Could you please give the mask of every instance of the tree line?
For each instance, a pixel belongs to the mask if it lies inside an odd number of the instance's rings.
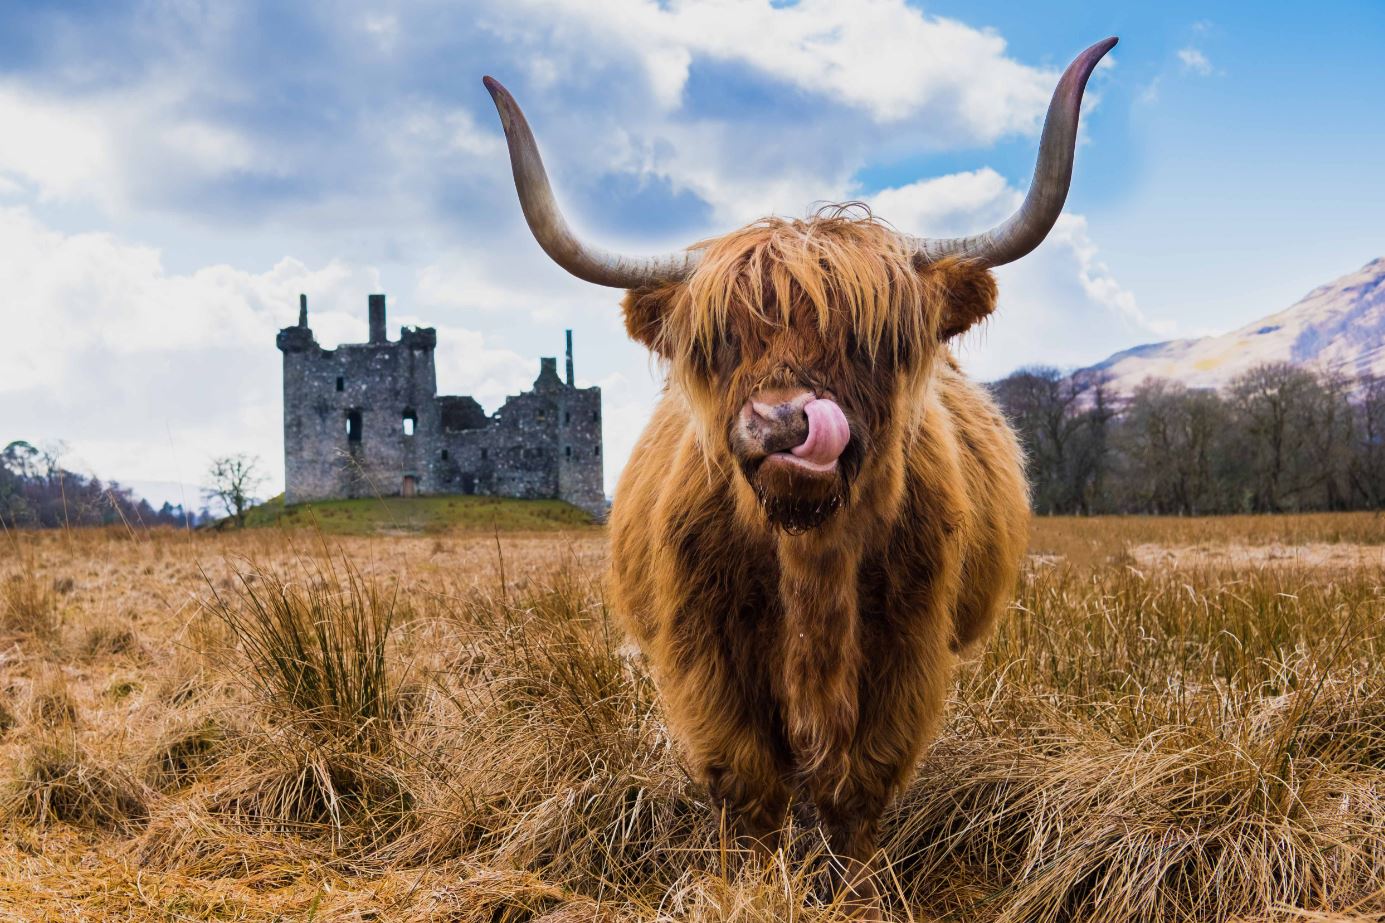
[[[66,469],[61,463],[59,450],[52,447],[39,448],[23,440],[15,440],[0,451],[0,524],[6,527],[39,528],[98,525],[126,525],[132,527],[167,525],[185,527],[198,525],[203,515],[166,502],[158,510],[116,482],[106,482]]]
[[[1089,372],[1067,375],[1048,367],[1025,368],[990,386],[1025,447],[1035,512],[1046,514],[1141,513],[1191,515],[1224,513],[1370,509],[1385,507],[1385,379],[1315,371],[1288,363],[1266,363],[1245,371],[1220,391],[1187,387],[1176,381],[1150,378],[1128,395],[1116,394],[1106,373]]]

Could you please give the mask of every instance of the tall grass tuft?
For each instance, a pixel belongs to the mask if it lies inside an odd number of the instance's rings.
[[[48,644],[55,642],[60,634],[61,620],[57,595],[51,583],[39,577],[33,556],[24,556],[20,571],[11,574],[0,585],[0,633],[26,635]]]
[[[406,670],[394,653],[392,635],[399,609],[398,590],[364,578],[348,561],[301,562],[296,580],[263,570],[243,570],[236,575],[233,594],[222,593],[213,586],[207,610],[226,628],[234,646],[239,671],[253,689],[262,710],[262,728],[242,737],[234,766],[214,789],[215,809],[268,829],[311,836],[325,834],[335,849],[358,854],[371,853],[413,825],[413,795],[399,732]]]
[[[43,733],[31,740],[21,756],[5,802],[5,814],[41,826],[57,821],[75,825],[125,829],[142,823],[147,816],[147,798],[143,786],[121,768],[95,761],[71,734]]]
[[[322,743],[378,754],[388,752],[394,739],[393,721],[399,710],[399,679],[388,651],[398,604],[397,590],[383,590],[378,584],[366,581],[348,561],[307,566],[298,582],[271,573],[245,571],[237,575],[236,594],[228,598],[213,587],[209,611],[229,629],[240,649],[247,675],[275,715]]]

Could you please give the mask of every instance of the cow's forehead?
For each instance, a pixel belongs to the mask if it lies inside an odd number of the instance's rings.
[[[926,272],[920,272],[894,232],[874,219],[836,217],[794,221],[778,219],[758,223],[705,244],[705,256],[677,301],[679,333],[686,339],[674,348],[710,350],[729,339],[745,347],[788,342],[818,342],[837,349],[849,344],[871,350],[908,343],[916,347],[935,337],[936,316]]]

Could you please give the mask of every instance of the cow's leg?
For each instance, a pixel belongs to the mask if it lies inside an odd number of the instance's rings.
[[[814,801],[834,859],[833,878],[837,899],[865,919],[877,919],[880,913],[880,891],[877,880],[879,870],[878,843],[880,818],[888,803],[889,792],[871,784],[860,784],[863,780],[817,777],[808,779],[808,789]]]
[[[658,648],[669,660],[655,671],[660,692],[695,779],[705,784],[713,803],[732,823],[732,833],[762,851],[773,850],[789,801],[787,782],[792,773],[792,754],[781,726],[765,663],[770,652],[751,615],[743,617],[732,606],[716,614],[686,606],[667,625],[667,632]]]
[[[752,757],[748,762],[744,758],[747,752],[740,750],[739,758],[726,750],[709,758],[699,769],[699,774],[705,781],[711,799],[729,825],[738,845],[749,847],[759,854],[768,855],[778,848],[781,830],[788,806],[788,791],[783,782],[783,768]]]
[[[822,533],[800,538],[788,536],[781,540],[780,594],[785,608],[782,642],[784,655],[780,692],[785,704],[787,731],[805,788],[815,804],[833,852],[843,864],[841,879],[843,895],[864,917],[878,916],[879,903],[871,872],[879,818],[889,797],[889,786],[856,775],[854,745],[859,730],[862,686],[874,682],[875,665],[862,658],[862,628],[859,617],[858,574],[861,541],[846,530],[829,526]]]
[[[908,624],[892,622],[887,613],[898,609],[870,607],[862,620],[861,644],[864,662],[871,664],[870,674],[862,680],[858,701],[858,722],[843,776],[817,776],[808,780],[833,851],[842,859],[844,896],[866,908],[877,907],[883,858],[879,851],[880,818],[899,791],[907,784],[922,753],[935,736],[945,705],[947,687],[956,659],[949,649],[951,623],[944,601],[924,588],[912,600]]]
[[[733,689],[688,688],[687,697],[700,696],[699,721],[683,723],[684,746],[693,776],[705,784],[713,804],[729,824],[727,832],[734,836],[738,844],[765,855],[776,849],[790,799],[786,781],[790,773],[786,747],[764,713],[759,713]]]

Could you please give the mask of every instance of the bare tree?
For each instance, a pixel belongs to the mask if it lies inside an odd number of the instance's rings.
[[[1314,508],[1341,510],[1350,507],[1350,483],[1357,416],[1353,411],[1352,396],[1359,383],[1338,371],[1323,371],[1316,376],[1318,386],[1306,425],[1306,458],[1308,468],[1302,479],[1306,490],[1314,493],[1309,502]]]
[[[1067,478],[1070,501],[1076,512],[1088,515],[1104,511],[1108,505],[1108,476],[1111,472],[1113,457],[1110,432],[1117,417],[1117,395],[1113,392],[1111,375],[1102,369],[1070,376],[1077,414],[1081,424],[1071,448]]]
[[[1321,483],[1321,474],[1313,471],[1309,460],[1315,411],[1320,404],[1321,385],[1313,372],[1286,362],[1274,362],[1255,366],[1233,379],[1229,386],[1230,399],[1241,421],[1254,487],[1254,509],[1261,512],[1277,512],[1304,506],[1304,491]]]
[[[1378,509],[1385,507],[1385,377],[1366,377],[1360,383],[1359,397],[1356,406],[1355,442],[1351,470],[1351,477],[1355,493],[1367,508]]]
[[[1109,464],[1108,425],[1115,415],[1107,374],[1066,375],[1052,367],[1025,368],[992,385],[992,391],[1017,433],[1026,453],[1035,509],[1042,513],[1092,513],[1102,506],[1103,483]]]
[[[244,527],[246,511],[258,501],[253,494],[265,480],[258,467],[259,461],[256,457],[242,454],[213,458],[208,474],[211,486],[203,491],[206,500],[220,503],[227,515],[233,518],[238,527]]]
[[[1216,440],[1229,424],[1223,403],[1213,391],[1189,389],[1181,383],[1158,379],[1148,379],[1134,391],[1120,427],[1121,450],[1125,461],[1125,500],[1128,508],[1144,512],[1190,515],[1206,511],[1214,505]]]

